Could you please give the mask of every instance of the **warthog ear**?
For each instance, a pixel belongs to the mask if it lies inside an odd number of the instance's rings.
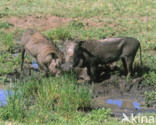
[[[51,55],[53,59],[57,59],[58,57],[55,53],[51,53]]]

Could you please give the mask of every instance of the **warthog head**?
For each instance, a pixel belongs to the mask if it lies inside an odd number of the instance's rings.
[[[68,71],[72,69],[73,65],[73,59],[74,51],[76,44],[75,42],[71,41],[67,41],[65,42],[64,43],[64,49],[65,63],[61,65],[62,70],[64,71]]]
[[[56,76],[60,74],[61,72],[61,66],[62,62],[60,58],[56,58],[58,59],[52,59],[52,60],[49,66],[49,70],[50,74],[55,76],[56,74]]]

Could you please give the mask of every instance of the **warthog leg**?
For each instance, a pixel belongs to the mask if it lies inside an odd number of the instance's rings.
[[[125,58],[121,58],[125,72],[126,75],[128,71],[127,70],[126,59]]]
[[[127,68],[128,74],[132,75],[133,71],[133,67],[131,66],[133,66],[134,56],[129,56],[131,57],[127,57],[126,60]]]

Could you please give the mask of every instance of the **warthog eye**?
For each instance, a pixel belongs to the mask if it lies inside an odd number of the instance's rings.
[[[55,68],[59,69],[61,67],[58,65],[56,65]]]
[[[54,53],[51,54],[52,58],[57,59],[59,57]]]

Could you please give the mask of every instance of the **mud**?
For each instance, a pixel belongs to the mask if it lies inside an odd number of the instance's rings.
[[[109,79],[105,80],[104,81],[99,83],[95,83],[91,85],[91,88],[93,92],[91,104],[91,108],[96,109],[105,107],[106,108],[110,108],[113,116],[122,116],[122,113],[127,113],[125,114],[129,115],[132,113],[134,114],[148,112],[152,112],[156,113],[155,107],[147,107],[146,105],[144,93],[146,91],[148,92],[152,90],[153,89],[152,87],[148,87],[143,83],[144,79],[141,77],[135,78],[131,80],[126,79],[126,77],[122,76],[112,75]]]
[[[139,113],[156,113],[156,107],[147,107],[146,105],[144,93],[146,91],[148,92],[152,90],[153,88],[145,86],[143,83],[144,79],[141,77],[136,78],[132,80],[126,80],[126,77],[121,77],[116,75],[112,75],[109,79],[105,80],[104,81],[99,83],[89,84],[88,87],[93,91],[91,103],[90,107],[79,107],[78,111],[90,112],[92,109],[109,108],[111,109],[111,116],[116,117],[123,117],[123,113],[124,113],[128,116],[129,116],[133,113],[135,115]],[[22,75],[20,72],[16,71],[13,72],[6,75],[7,79],[7,81],[4,81],[8,83],[9,87],[13,85],[13,83],[20,79],[22,79],[22,76],[26,76],[31,77],[31,74],[29,74],[29,67],[26,67]],[[33,69],[32,73],[36,74],[34,75],[40,75],[38,74],[40,73],[35,71],[37,70]],[[0,88],[3,89],[7,89],[1,84]]]

